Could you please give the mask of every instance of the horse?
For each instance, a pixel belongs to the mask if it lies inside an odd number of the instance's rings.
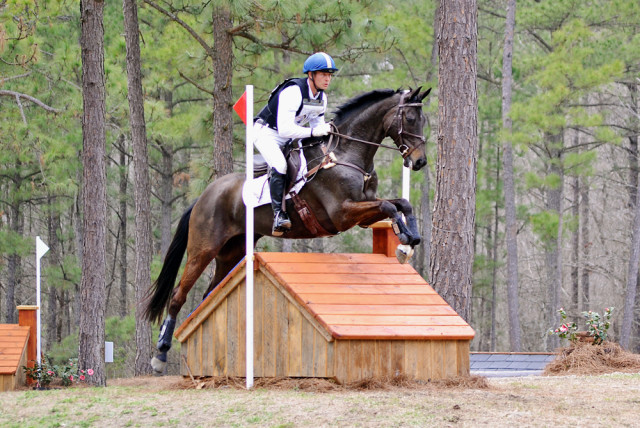
[[[366,227],[378,221],[390,218],[395,232],[401,243],[412,248],[420,243],[421,238],[410,203],[405,199],[378,199],[376,195],[378,180],[374,165],[374,155],[381,146],[401,152],[404,166],[417,171],[427,165],[423,130],[426,120],[422,110],[423,102],[431,89],[422,92],[420,87],[414,90],[401,90],[381,89],[367,92],[348,101],[336,109],[331,135],[318,139],[312,138],[301,140],[302,148],[309,165],[308,179],[297,195],[315,221],[309,224],[307,215],[297,213],[291,199],[286,199],[286,207],[292,222],[292,228],[281,237],[291,239],[306,239],[337,234],[356,226]],[[158,353],[150,363],[157,373],[164,373],[167,353],[170,348],[177,315],[186,300],[187,294],[210,262],[215,258],[215,273],[203,298],[207,296],[245,256],[245,205],[242,197],[245,175],[238,173],[232,173],[214,180],[181,217],[157,279],[150,288],[143,304],[145,318],[151,322],[160,322],[165,311],[169,313],[162,324],[157,345]],[[254,208],[254,245],[262,236],[272,236],[273,211],[270,204]],[[186,250],[187,254],[186,265],[177,287],[173,287]],[[396,146],[386,146],[381,143],[385,137],[390,137]]]

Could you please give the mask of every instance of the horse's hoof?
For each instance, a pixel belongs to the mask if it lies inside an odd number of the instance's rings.
[[[153,370],[154,370],[154,374],[158,375],[162,375],[164,374],[166,369],[167,363],[166,361],[163,361],[156,357],[153,357],[151,361],[151,365]]]
[[[398,245],[396,249],[396,257],[400,264],[406,264],[411,258],[414,252],[414,250],[411,246],[407,245]]]
[[[412,248],[420,244],[421,242],[421,237],[419,236],[415,237],[414,237],[411,239],[409,244]]]

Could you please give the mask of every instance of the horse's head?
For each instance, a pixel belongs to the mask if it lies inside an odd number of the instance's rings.
[[[385,115],[384,122],[384,127],[386,135],[392,138],[400,150],[404,160],[404,166],[417,171],[427,165],[425,139],[423,132],[426,118],[422,110],[423,100],[430,93],[431,88],[421,93],[420,94],[421,86],[416,89],[407,91],[400,93],[398,104]]]

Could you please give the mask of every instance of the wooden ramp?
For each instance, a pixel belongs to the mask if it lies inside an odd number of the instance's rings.
[[[377,377],[403,375],[424,380],[452,377],[469,374],[469,344],[475,332],[424,280],[410,265],[401,265],[395,258],[380,254],[342,254],[256,253],[254,299],[254,369],[256,377],[318,377],[333,378],[342,383]],[[181,374],[199,376],[245,376],[245,266],[243,261],[196,309],[174,333],[182,345]]]
[[[8,391],[25,384],[25,376],[22,367],[27,365],[27,346],[31,327],[12,324],[0,324],[0,391]]]

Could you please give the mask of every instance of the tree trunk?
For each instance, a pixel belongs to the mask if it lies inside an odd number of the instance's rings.
[[[634,209],[634,218],[632,232],[632,236],[628,268],[625,300],[624,303],[624,311],[619,343],[623,347],[629,349],[631,334],[634,318],[634,308],[636,296],[638,277],[638,269],[640,253],[640,203],[636,203],[640,199],[640,182],[637,182],[637,191],[636,202]]]
[[[170,245],[172,237],[171,229],[172,217],[173,187],[173,162],[174,154],[170,147],[166,147],[162,142],[158,142],[162,155],[160,192],[161,206],[161,217],[160,221],[161,229],[161,256],[165,256]]]
[[[17,324],[17,317],[15,293],[19,287],[21,275],[21,268],[22,258],[19,254],[14,252],[8,256],[7,269],[7,281],[5,299],[6,315],[5,322],[9,324]],[[16,198],[10,206],[10,215],[9,220],[10,230],[18,236],[22,236],[24,227],[24,219],[20,208],[21,202]],[[19,189],[21,185],[22,179],[16,175],[17,179],[14,179],[15,189]]]
[[[104,359],[105,315],[106,209],[105,124],[105,104],[104,39],[103,14],[104,1],[81,0],[81,33],[80,40],[82,64],[83,110],[82,128],[83,132],[83,190],[83,250],[81,296],[81,308],[79,328],[79,367],[84,370],[93,369],[94,375],[87,378],[95,385],[106,386]]]
[[[589,183],[587,179],[583,177],[581,180],[580,201],[580,208],[581,212],[580,219],[580,223],[582,243],[582,255],[583,265],[581,278],[582,292],[581,311],[588,311],[590,302],[590,263],[590,251],[591,243],[590,239],[589,208],[590,210],[589,201]]]
[[[119,182],[120,205],[119,209],[120,223],[119,245],[120,247],[120,291],[119,295],[120,299],[120,308],[119,313],[122,318],[126,317],[128,313],[127,296],[127,274],[128,268],[127,245],[127,199],[128,177],[128,168],[126,152],[126,140],[124,134],[119,137],[119,163],[120,171]]]
[[[510,349],[513,353],[521,350],[521,331],[519,318],[518,269],[517,226],[512,142],[507,138],[503,143],[503,165],[504,175],[503,182],[505,205],[505,218],[506,226],[505,235],[507,254],[507,289]],[[516,0],[508,0],[503,54],[502,77],[502,120],[506,135],[511,135],[512,129],[512,121],[510,115],[512,100],[512,87],[513,81],[512,70],[513,43],[515,28],[515,20]]]
[[[136,327],[136,348],[135,375],[145,375],[151,373],[150,361],[152,356],[151,335],[151,328],[149,322],[144,319],[141,304],[147,291],[151,284],[150,269],[152,252],[151,245],[150,184],[148,166],[148,159],[144,113],[144,102],[142,84],[137,7],[135,0],[123,0],[123,8],[125,32],[128,85],[128,95],[132,138],[134,170],[135,204],[136,213],[135,218],[135,291],[136,307],[135,311]]]
[[[577,319],[580,313],[580,305],[579,292],[580,288],[579,279],[580,247],[579,230],[575,230],[572,234],[571,243],[571,253],[572,255],[570,276],[571,280],[571,311],[570,313],[572,318]],[[573,217],[579,221],[580,209],[579,210],[580,187],[580,180],[577,176],[574,178],[573,189],[573,198],[572,213]]]
[[[470,312],[473,258],[473,238],[475,218],[475,198],[478,138],[477,131],[477,87],[476,82],[477,60],[477,4],[475,0],[440,1],[441,15],[439,37],[439,104],[438,153],[436,169],[436,188],[433,219],[432,250],[430,264],[431,278],[436,290],[465,320],[469,319]]]
[[[546,243],[545,258],[547,273],[547,278],[548,292],[547,296],[548,310],[548,325],[545,329],[552,327],[556,328],[560,318],[557,311],[561,306],[562,282],[562,249],[563,215],[564,176],[561,164],[562,158],[563,133],[548,137],[547,150],[550,154],[548,175],[557,175],[559,184],[557,188],[552,187],[547,189],[546,204],[546,210],[558,216],[558,224],[556,232],[551,241]],[[559,346],[559,339],[555,336],[546,336],[549,338],[548,349],[554,349]]]
[[[49,256],[47,259],[47,265],[59,269],[61,261],[61,246],[58,237],[57,231],[61,229],[60,218],[60,214],[56,206],[56,197],[49,195],[48,200],[48,214],[47,219],[48,233],[47,244],[49,247]],[[46,340],[48,350],[52,344],[61,340],[58,320],[60,311],[59,302],[59,295],[56,284],[47,284],[48,293],[46,323]]]
[[[232,107],[233,103],[232,92],[233,60],[233,54],[232,37],[230,33],[232,26],[232,18],[227,6],[219,6],[213,8],[214,55],[213,59],[214,79],[214,93],[213,97],[214,109],[214,151],[213,160],[215,177],[219,177],[233,172],[233,156],[232,145],[233,141],[232,126]]]

